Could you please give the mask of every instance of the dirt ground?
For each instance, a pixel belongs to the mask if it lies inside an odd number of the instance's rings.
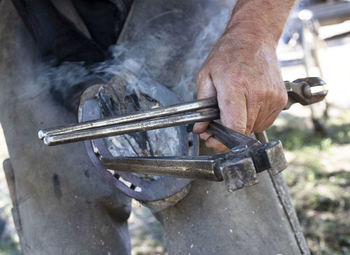
[[[273,127],[267,131],[271,138],[280,139],[284,145],[289,163],[289,168],[283,172],[290,189],[290,192],[309,246],[313,254],[350,254],[350,102],[347,88],[350,84],[350,37],[339,39],[327,42],[328,47],[320,52],[320,56],[323,76],[329,87],[328,104],[328,117],[326,121],[327,135],[323,135],[315,133],[312,125],[310,107],[294,106],[287,112],[282,113]],[[133,213],[130,219],[130,227],[134,255],[159,254],[166,254],[163,233],[160,225],[153,217],[147,208],[142,207],[139,203],[133,202]],[[11,204],[2,168],[0,166],[0,254],[20,254],[18,245],[18,241],[11,217]],[[302,66],[282,68],[283,77],[286,81],[305,76],[305,70]],[[8,156],[4,139],[0,127],[0,163]],[[281,55],[286,53],[283,49],[279,51]],[[322,104],[317,108],[323,108]]]

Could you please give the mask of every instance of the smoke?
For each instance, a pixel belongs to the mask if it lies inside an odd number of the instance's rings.
[[[200,32],[195,41],[192,47],[188,53],[182,69],[182,74],[179,83],[175,85],[173,89],[176,94],[179,95],[186,101],[193,100],[196,96],[196,87],[197,89],[196,78],[197,74],[204,63],[211,50],[224,31],[231,14],[231,8],[227,8],[222,10],[218,14],[213,15],[210,21],[206,27]]]
[[[199,18],[193,17],[193,22],[189,21],[190,27],[193,31],[194,36],[182,40],[178,39],[181,35],[182,31],[177,35],[172,35],[174,28],[169,27],[172,24],[164,24],[164,28],[162,31],[162,24],[157,24],[159,28],[156,34],[153,30],[148,34],[144,32],[145,38],[135,42],[124,42],[121,44],[110,47],[112,58],[104,62],[88,67],[81,63],[72,63],[66,62],[57,67],[53,67],[47,64],[42,65],[39,71],[41,81],[46,84],[50,84],[52,92],[54,93],[56,99],[66,106],[72,105],[72,102],[66,102],[78,97],[71,94],[76,93],[81,94],[86,87],[84,85],[87,81],[96,80],[105,82],[117,75],[123,72],[127,72],[131,73],[140,80],[155,81],[170,89],[177,94],[182,101],[188,101],[196,98],[196,76],[210,51],[223,32],[231,13],[232,8],[225,6],[218,8],[212,8],[213,4],[209,0],[204,9],[205,21],[197,25]],[[182,15],[179,10],[175,10],[171,15]],[[172,63],[172,58],[179,58],[178,62]],[[186,29],[182,32],[186,35]],[[76,106],[71,106],[70,110]]]
[[[83,63],[64,63],[54,68],[48,64],[42,65],[39,72],[41,81],[50,86],[53,94],[57,100],[75,113],[78,105],[80,96],[87,87],[93,85],[93,81],[107,83],[117,80],[124,80],[127,85],[121,98],[138,98],[138,103],[147,107],[158,104],[151,101],[154,100],[162,104],[173,104],[179,101],[190,101],[196,97],[196,76],[210,51],[223,32],[231,14],[232,6],[222,5],[208,1],[208,4],[199,3],[201,9],[192,15],[176,9],[165,15],[158,15],[158,19],[154,18],[144,23],[149,26],[138,27],[139,31],[130,31],[136,33],[142,33],[142,36],[136,34],[136,40],[127,41],[111,47],[112,58],[104,62],[88,67]],[[112,137],[105,140],[109,150],[114,156],[157,155],[177,155],[187,153],[187,137],[175,127],[138,134]],[[112,87],[116,88],[119,84],[113,83]],[[175,93],[172,95],[168,89]]]

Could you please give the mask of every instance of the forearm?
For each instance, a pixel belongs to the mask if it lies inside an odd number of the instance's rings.
[[[277,45],[279,39],[283,31],[284,25],[295,2],[295,0],[238,0],[226,29],[226,33],[242,33],[242,36],[245,35],[249,36],[258,40],[264,40]]]

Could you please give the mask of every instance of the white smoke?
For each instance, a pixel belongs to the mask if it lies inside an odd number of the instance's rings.
[[[63,93],[67,87],[96,78],[101,78],[107,82],[117,74],[123,72],[131,73],[140,80],[143,79],[154,80],[169,88],[177,94],[182,101],[188,101],[193,100],[196,96],[196,76],[215,43],[223,33],[230,16],[233,5],[232,1],[230,4],[224,3],[216,4],[224,6],[218,11],[211,11],[210,8],[211,3],[208,4],[206,15],[210,15],[209,22],[203,27],[199,27],[200,32],[196,36],[191,44],[190,48],[186,49],[186,55],[183,63],[177,67],[180,77],[178,80],[169,82],[165,84],[157,80],[157,73],[154,72],[154,63],[149,64],[149,60],[146,55],[140,54],[129,54],[135,51],[140,52],[140,47],[142,50],[142,43],[137,43],[134,45],[130,43],[112,46],[110,49],[112,54],[112,58],[96,65],[87,67],[82,63],[64,63],[57,67],[53,67],[46,65],[42,66],[40,72],[42,81]],[[166,42],[167,31],[162,31],[156,36],[161,38],[156,42],[160,45],[156,53],[159,66],[158,70],[162,68],[162,61],[166,61],[171,53],[174,49],[168,48],[166,44],[159,44],[162,40],[162,36]],[[156,40],[151,33],[144,41],[152,42]],[[162,70],[162,72],[167,72],[170,70]]]

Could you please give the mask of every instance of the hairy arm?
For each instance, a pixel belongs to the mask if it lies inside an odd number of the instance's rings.
[[[260,132],[268,128],[274,121],[287,102],[287,96],[280,72],[279,65],[276,55],[276,48],[290,11],[294,4],[295,0],[238,0],[225,31],[212,50],[197,77],[198,99],[217,96],[220,110],[221,120],[224,125],[244,134],[249,134],[253,132]],[[221,150],[226,148],[206,132],[208,123],[197,123],[194,128],[195,132],[201,134],[201,138],[206,140],[206,145]]]

